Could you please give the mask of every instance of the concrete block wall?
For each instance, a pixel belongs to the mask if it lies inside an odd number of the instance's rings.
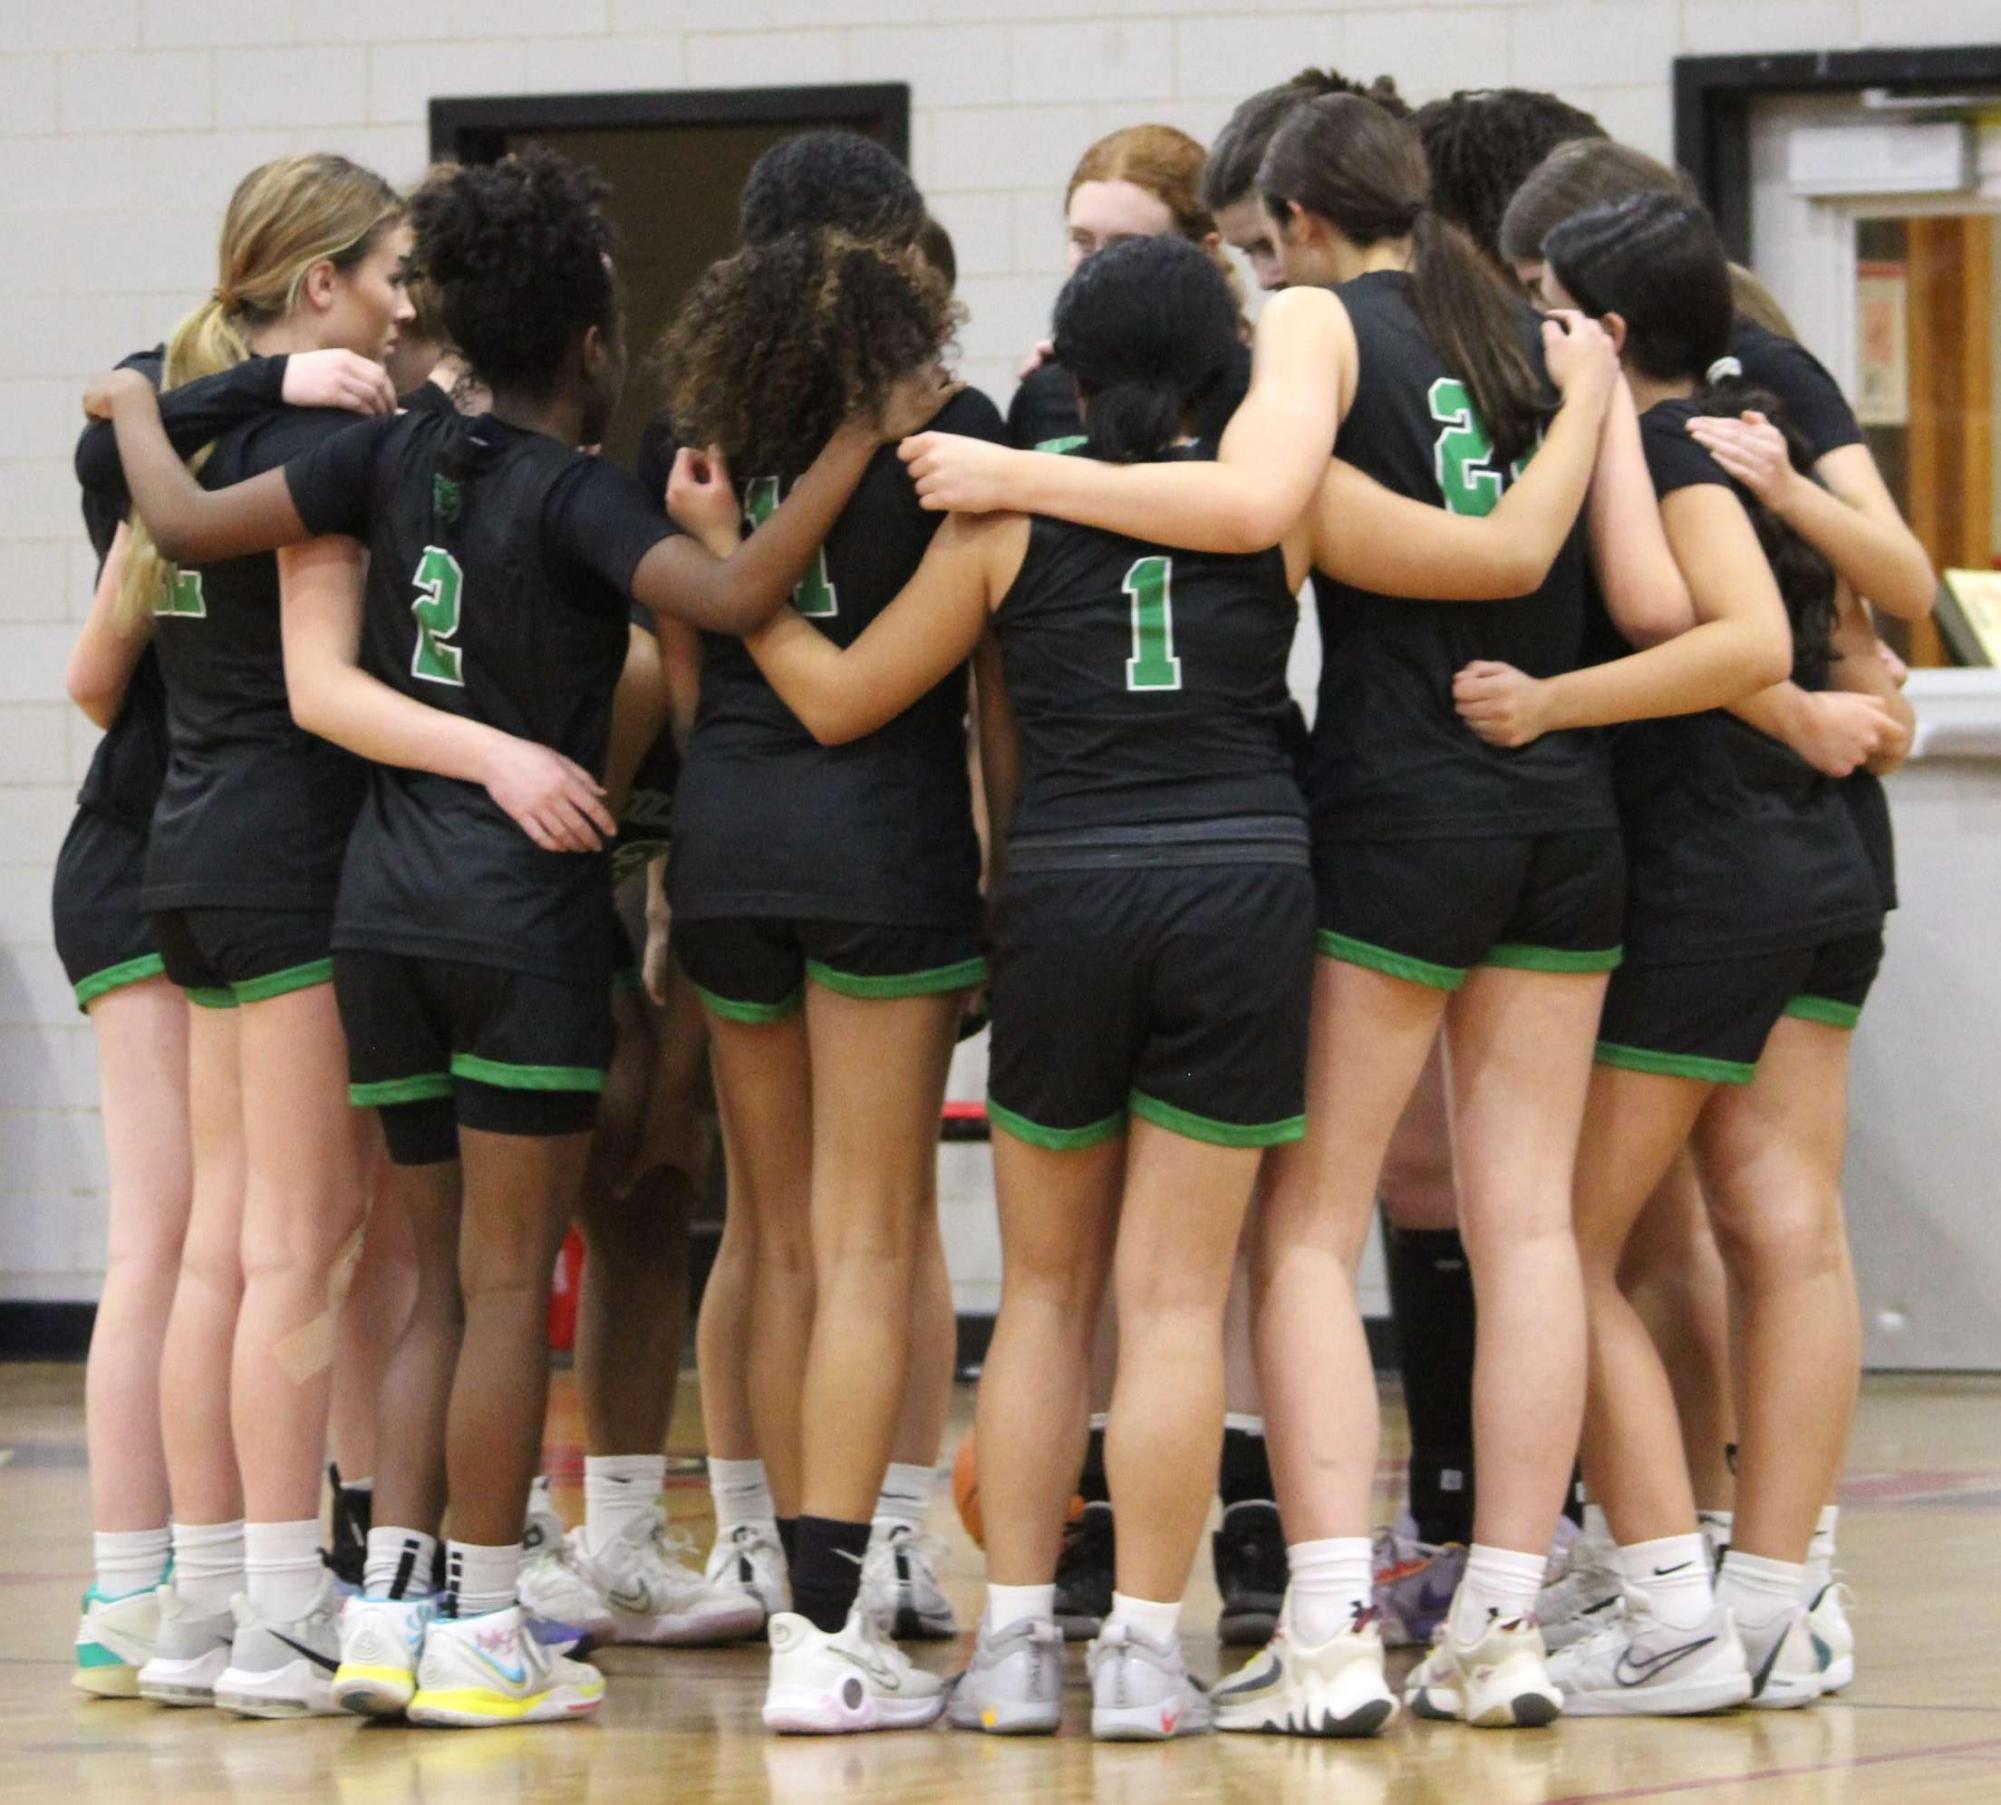
[[[66,465],[83,379],[120,355],[157,339],[213,280],[213,239],[223,201],[244,169],[279,153],[330,147],[407,180],[426,159],[426,104],[433,96],[900,80],[912,85],[914,168],[958,242],[971,321],[963,336],[966,374],[1005,401],[1018,355],[1042,333],[1061,269],[1060,189],[1077,154],[1098,134],[1143,119],[1164,119],[1206,139],[1244,93],[1318,62],[1368,77],[1387,70],[1414,99],[1470,84],[1554,87],[1598,113],[1613,131],[1658,154],[1669,150],[1669,61],[1679,53],[1982,41],[2001,24],[1988,0],[1459,0],[1253,5],[1237,0],[66,0],[0,0],[0,531],[0,1298],[84,1299],[102,1275],[102,1168],[89,1029],[72,1007],[49,939],[48,876],[94,736],[62,701],[62,663],[91,582]]]

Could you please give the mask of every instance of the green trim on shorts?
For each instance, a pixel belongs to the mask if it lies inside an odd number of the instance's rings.
[[[453,1090],[451,1075],[446,1072],[420,1074],[407,1078],[350,1084],[348,1090],[350,1105],[357,1108],[384,1107],[451,1097]]]
[[[817,961],[806,961],[807,978],[841,995],[865,1000],[886,1000],[936,995],[964,989],[986,980],[990,964],[984,956],[977,956],[948,965],[911,973],[882,975],[860,975],[841,972]]]
[[[1851,1031],[1857,1027],[1862,1013],[1862,1007],[1829,998],[1804,993],[1793,998],[1783,1012],[1786,1016]]]
[[[611,988],[614,995],[629,995],[641,992],[644,987],[644,977],[642,967],[635,965],[627,965],[614,970],[611,981]]]
[[[1096,1123],[1077,1128],[1061,1129],[1043,1126],[1001,1105],[989,1095],[986,1107],[990,1122],[1027,1144],[1054,1151],[1074,1151],[1101,1145],[1123,1134],[1126,1127],[1126,1111],[1120,1110]]]
[[[1621,1045],[1600,1040],[1595,1046],[1595,1063],[1638,1072],[1720,1084],[1747,1085],[1755,1078],[1756,1064]]]
[[[232,989],[239,1004],[250,1004],[330,983],[334,974],[331,956],[233,985]]]
[[[795,1013],[803,1002],[803,983],[784,998],[774,1003],[743,1002],[723,997],[698,985],[693,987],[705,1006],[722,1020],[745,1025],[768,1025],[785,1019]]]
[[[1523,943],[1502,943],[1491,948],[1481,962],[1484,966],[1555,973],[1587,974],[1608,973],[1618,968],[1623,958],[1623,947],[1598,950],[1558,949]]]
[[[449,1061],[452,1077],[508,1089],[565,1092],[602,1092],[606,1073],[600,1068],[562,1066],[524,1065],[492,1060],[471,1053],[454,1053]]]
[[[140,956],[100,970],[85,977],[73,987],[78,1009],[87,1011],[90,1004],[108,992],[164,974],[165,966],[161,955],[155,953]]]
[[[231,1010],[238,1007],[238,998],[232,989],[225,987],[183,987],[185,996],[191,1005],[212,1010]]]
[[[1156,1126],[1203,1143],[1232,1148],[1260,1148],[1303,1140],[1306,1122],[1304,1114],[1264,1124],[1244,1124],[1223,1122],[1174,1106],[1135,1089],[1130,1095],[1130,1113]]]
[[[1468,974],[1467,969],[1436,964],[1380,947],[1328,930],[1319,930],[1317,937],[1317,950],[1321,956],[1371,969],[1396,978],[1451,992],[1461,988]]]

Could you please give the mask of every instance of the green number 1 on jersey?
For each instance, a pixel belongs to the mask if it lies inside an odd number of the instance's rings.
[[[1129,691],[1180,690],[1182,680],[1181,661],[1173,649],[1172,593],[1172,558],[1158,555],[1138,559],[1129,569],[1122,587],[1131,600],[1133,652],[1126,665]]]
[[[413,579],[419,593],[411,608],[417,622],[418,635],[412,661],[412,675],[421,680],[463,688],[463,648],[449,643],[459,629],[463,572],[456,558],[445,548],[430,546],[425,549]]]
[[[838,614],[837,592],[829,574],[824,547],[816,555],[814,564],[794,590],[793,605],[798,613],[809,618],[825,618]],[[774,476],[752,480],[746,491],[744,513],[747,531],[754,532],[776,512],[780,502],[779,481]]]

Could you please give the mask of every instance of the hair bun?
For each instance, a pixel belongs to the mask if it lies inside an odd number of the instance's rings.
[[[1734,378],[1740,378],[1745,374],[1740,360],[1733,355],[1726,355],[1713,361],[1709,366],[1705,375],[1706,382],[1715,383]]]

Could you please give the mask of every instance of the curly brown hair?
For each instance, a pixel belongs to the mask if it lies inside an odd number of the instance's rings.
[[[788,479],[802,473],[843,420],[879,410],[897,379],[946,355],[962,313],[942,276],[913,248],[894,248],[830,231],[806,230],[747,247],[709,266],[658,347],[668,413],[682,443],[721,445],[742,477],[773,475]]]

